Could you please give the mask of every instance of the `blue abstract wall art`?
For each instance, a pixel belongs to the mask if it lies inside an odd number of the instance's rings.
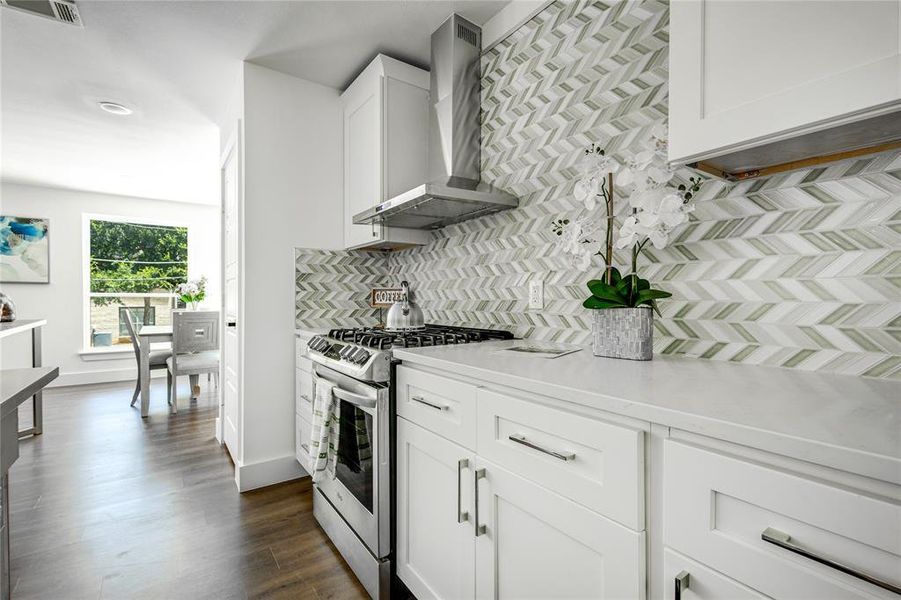
[[[49,283],[49,219],[5,216],[0,216],[0,283]]]

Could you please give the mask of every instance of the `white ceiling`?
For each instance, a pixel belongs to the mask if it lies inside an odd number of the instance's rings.
[[[218,131],[215,125],[224,111],[241,60],[252,62],[332,87],[344,88],[378,51],[426,67],[429,60],[429,34],[453,11],[481,25],[510,0],[358,0],[354,1],[82,0],[78,4],[85,27],[77,28],[4,8],[0,9],[0,103],[2,126],[0,141],[0,176],[3,180],[132,196],[212,204],[218,204]],[[96,106],[99,100],[113,100],[135,109],[135,114],[125,117],[105,113]]]

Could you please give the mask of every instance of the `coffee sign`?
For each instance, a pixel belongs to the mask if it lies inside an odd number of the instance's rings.
[[[375,308],[387,308],[396,302],[402,301],[404,296],[402,288],[373,288],[371,291],[370,305]]]

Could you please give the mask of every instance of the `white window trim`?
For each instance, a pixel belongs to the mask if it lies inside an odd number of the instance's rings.
[[[171,227],[180,227],[190,230],[189,224],[182,221],[163,220],[144,217],[90,213],[82,213],[82,310],[83,332],[82,338],[83,348],[79,353],[83,360],[96,360],[121,359],[123,353],[135,351],[131,346],[122,349],[109,347],[96,349],[91,346],[90,317],[91,294],[90,289],[90,221],[99,220],[120,223],[133,223],[143,225],[153,225]],[[175,297],[175,294],[155,293],[144,294],[138,293],[96,293],[97,297]],[[190,245],[190,232],[188,238]]]

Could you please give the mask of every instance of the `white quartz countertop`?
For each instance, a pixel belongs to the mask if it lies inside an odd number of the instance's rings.
[[[406,363],[435,368],[491,384],[502,385],[765,450],[835,468],[901,484],[901,382],[814,373],[771,367],[753,366],[680,357],[656,356],[653,361],[641,362],[593,357],[590,348],[551,360],[502,350],[526,342],[516,340],[465,345],[393,350],[394,357]]]

